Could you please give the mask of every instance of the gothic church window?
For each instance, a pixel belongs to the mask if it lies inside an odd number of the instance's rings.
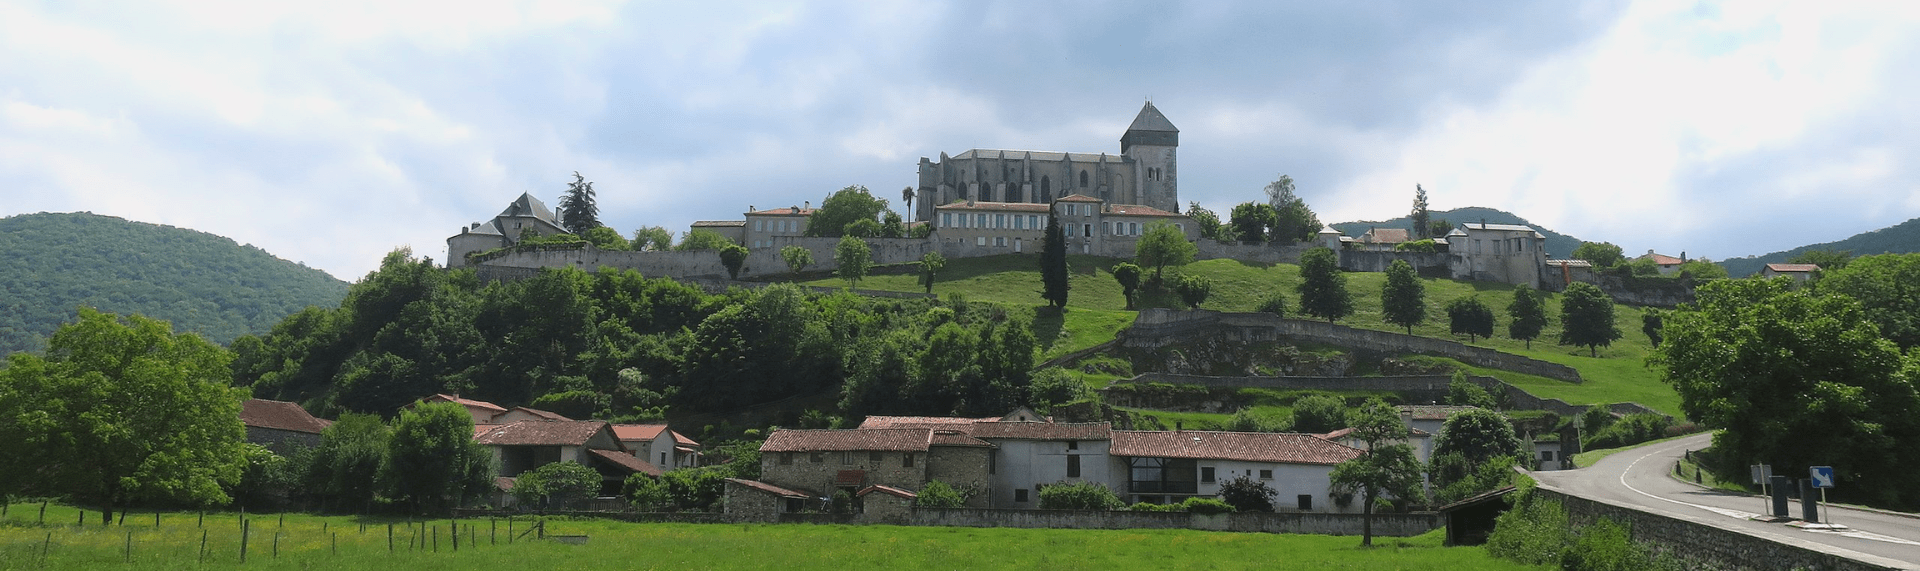
[[[1044,175],[1041,180],[1039,202],[1050,202],[1051,200],[1050,177]]]
[[[1088,172],[1084,170],[1080,171],[1079,183],[1079,187],[1084,188],[1088,186],[1089,179]]]

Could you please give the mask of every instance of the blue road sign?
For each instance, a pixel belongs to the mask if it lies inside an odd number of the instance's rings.
[[[1810,469],[1810,476],[1813,481],[1814,488],[1835,488],[1833,468],[1829,466],[1812,466]]]

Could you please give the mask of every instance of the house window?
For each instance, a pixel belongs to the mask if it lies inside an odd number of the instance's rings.
[[[1109,235],[1113,234],[1112,223],[1110,222],[1103,222],[1103,234],[1107,234]]]
[[[982,236],[976,238],[976,246],[985,246],[986,242],[986,237]]]
[[[942,213],[942,221],[941,226],[949,228],[953,226],[951,213]]]
[[[668,464],[667,455],[664,451],[660,455],[660,460],[659,464],[664,466]]]
[[[1264,480],[1269,480],[1273,479],[1273,471],[1270,469],[1263,469],[1259,471],[1259,479]]]
[[[1002,214],[996,214],[994,218],[994,228],[1002,228],[1006,227],[1006,216]]]
[[[1554,451],[1548,450],[1540,451],[1541,461],[1554,461]]]
[[[1139,236],[1140,232],[1140,228],[1138,223],[1128,223],[1130,236],[1131,235]]]
[[[855,462],[854,452],[850,451],[845,451],[842,455],[842,459],[841,463],[844,465],[853,465]]]
[[[764,230],[764,220],[755,220],[754,228],[755,232]]]
[[[910,452],[902,455],[902,467],[914,467],[914,454]]]
[[[1067,450],[1078,450],[1078,441],[1067,441]]]
[[[1216,480],[1214,467],[1200,467],[1200,481],[1203,483],[1214,483]]]
[[[976,226],[983,228],[987,227],[987,221],[988,219],[986,214],[982,213],[976,215]]]
[[[995,237],[995,247],[1002,247],[1006,246],[1006,239],[1003,235],[1002,237]]]
[[[779,464],[784,466],[785,465],[793,465],[793,453],[789,452],[782,452],[779,457]]]
[[[878,462],[882,460],[882,453],[878,451],[870,451],[869,454],[869,461],[874,462]]]
[[[1079,478],[1081,473],[1080,455],[1070,454],[1066,456],[1067,461],[1066,466],[1066,477],[1073,478]]]
[[[814,452],[810,454],[810,461],[816,464],[825,463],[824,454],[820,452]]]
[[[1093,236],[1090,223],[1085,223],[1087,224],[1083,224],[1083,234],[1085,237],[1089,237]]]
[[[1016,489],[1014,492],[1013,501],[1017,503],[1025,503],[1029,501],[1028,496],[1028,489]]]
[[[989,453],[987,469],[989,474],[995,474],[997,470],[997,456]]]
[[[1309,511],[1313,509],[1313,496],[1308,494],[1302,494],[1297,496],[1297,505],[1299,510],[1305,511]]]

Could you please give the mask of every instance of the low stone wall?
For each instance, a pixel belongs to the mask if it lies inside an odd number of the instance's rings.
[[[1189,529],[1215,531],[1341,535],[1358,535],[1362,533],[1363,514],[1313,513],[1241,513],[1210,515],[1186,513],[1111,511],[978,509],[966,508],[944,509],[914,508],[907,524],[921,526],[1094,529]],[[1372,526],[1375,536],[1410,537],[1439,528],[1442,524],[1439,515],[1433,512],[1375,514]]]
[[[1840,555],[1823,546],[1782,536],[1777,540],[1719,527],[1698,519],[1661,515],[1642,511],[1604,500],[1584,498],[1542,484],[1533,491],[1542,498],[1560,501],[1574,526],[1584,526],[1604,516],[1630,527],[1631,538],[1686,560],[1692,569],[1723,569],[1769,571],[1808,569],[1827,571],[1874,571],[1908,569],[1912,567],[1889,561],[1884,563],[1864,561]]]
[[[1197,249],[1196,260],[1221,259],[1229,259],[1249,262],[1275,264],[1283,263],[1296,265],[1302,254],[1313,247],[1318,246],[1317,242],[1298,243],[1281,246],[1270,243],[1257,243],[1223,242],[1215,240],[1203,239],[1195,242]],[[1121,257],[1132,257],[1130,252]]]
[[[1206,310],[1176,310],[1153,308],[1140,311],[1132,326],[1119,334],[1120,345],[1127,347],[1158,347],[1176,343],[1199,332],[1236,333],[1244,342],[1269,341],[1287,338],[1295,341],[1336,345],[1364,351],[1392,354],[1424,354],[1448,357],[1473,365],[1523,373],[1575,383],[1582,382],[1578,371],[1571,367],[1456,342],[1389,332],[1361,329],[1323,322],[1283,318],[1267,313],[1225,313]]]
[[[1443,375],[1376,377],[1230,377],[1144,373],[1120,382],[1131,384],[1158,383],[1173,385],[1193,385],[1223,391],[1251,388],[1286,390],[1356,391],[1389,391],[1401,394],[1409,403],[1444,402],[1452,377]],[[1587,405],[1576,405],[1557,399],[1539,397],[1492,377],[1469,375],[1468,380],[1491,392],[1505,394],[1516,410],[1545,410],[1567,418],[1586,411]],[[1178,403],[1136,401],[1116,392],[1102,389],[1103,401],[1117,406],[1171,409],[1183,409]],[[1608,403],[1610,411],[1621,414],[1650,413],[1662,414],[1639,403]],[[1203,404],[1193,409],[1215,412]],[[1208,395],[1208,399],[1217,400],[1216,395]]]

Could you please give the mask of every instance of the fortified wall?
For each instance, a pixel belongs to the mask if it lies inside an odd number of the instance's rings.
[[[1452,358],[1471,365],[1517,372],[1575,383],[1583,382],[1577,370],[1568,366],[1446,340],[1355,328],[1323,322],[1283,318],[1267,313],[1226,313],[1207,310],[1176,310],[1153,308],[1140,311],[1133,325],[1119,333],[1117,341],[1121,347],[1155,348],[1177,343],[1192,336],[1211,333],[1237,336],[1242,343],[1284,340],[1342,346],[1364,351],[1388,354],[1424,354]]]

